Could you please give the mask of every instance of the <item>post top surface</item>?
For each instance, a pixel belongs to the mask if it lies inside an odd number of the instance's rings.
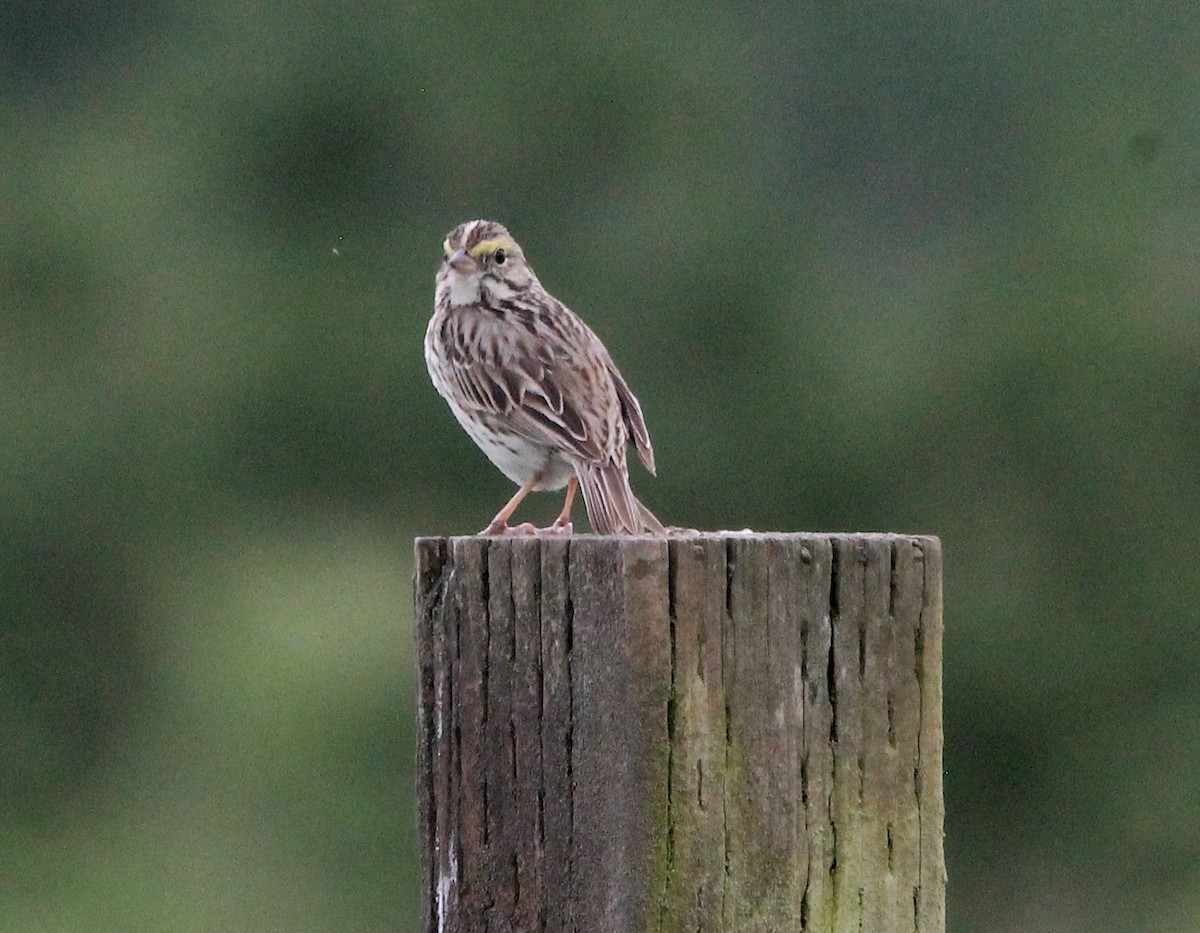
[[[905,541],[941,544],[937,535],[889,532],[767,532],[744,529],[739,531],[718,531],[672,530],[665,538],[651,535],[621,535],[603,536],[588,534],[565,536],[538,535],[497,537],[477,535],[419,535],[414,539],[417,545],[435,542],[470,541],[500,542],[507,541],[618,541],[639,542],[662,541],[744,541],[756,543],[802,541],[829,541],[848,540],[865,542],[888,541]]]

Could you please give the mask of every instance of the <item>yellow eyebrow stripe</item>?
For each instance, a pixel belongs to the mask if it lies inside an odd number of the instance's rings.
[[[497,249],[502,248],[511,249],[513,245],[511,240],[506,237],[498,237],[485,240],[477,244],[469,250],[469,255],[473,258],[478,259],[482,256],[492,253]]]
[[[448,238],[444,240],[443,245],[444,255],[449,256],[451,252],[451,246]]]

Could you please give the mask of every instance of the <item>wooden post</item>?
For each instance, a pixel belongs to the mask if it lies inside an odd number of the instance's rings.
[[[932,536],[699,534],[675,537],[422,538],[416,541],[415,603],[419,662],[418,801],[423,872],[422,928],[426,933],[700,931],[844,931],[941,933],[944,929],[941,666],[942,622],[940,541]]]

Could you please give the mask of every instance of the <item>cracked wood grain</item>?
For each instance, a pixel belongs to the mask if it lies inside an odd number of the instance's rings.
[[[937,538],[888,535],[702,535],[666,538],[417,539],[414,593],[418,646],[418,812],[423,878],[421,927],[427,931],[869,931],[944,931],[941,759],[941,551]]]

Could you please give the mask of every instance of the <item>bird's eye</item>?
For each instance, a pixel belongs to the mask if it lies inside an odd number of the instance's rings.
[[[507,257],[506,251],[502,248],[498,248],[493,255],[495,263],[499,265],[504,264]]]

